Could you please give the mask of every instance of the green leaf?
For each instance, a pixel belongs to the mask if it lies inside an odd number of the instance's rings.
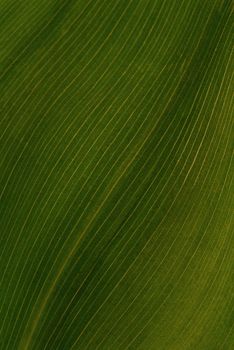
[[[130,349],[153,350],[227,350],[233,347],[233,234],[234,230],[233,141],[233,107],[232,0],[36,0],[30,1],[0,0],[0,92],[0,284],[0,350],[121,350]]]

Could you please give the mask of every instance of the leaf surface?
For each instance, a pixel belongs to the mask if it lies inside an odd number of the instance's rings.
[[[232,348],[233,311],[233,210],[234,206],[233,165],[233,107],[232,2],[228,0],[85,0],[54,0],[28,1],[0,0],[0,97],[0,286],[0,348],[4,350],[119,350],[130,349],[153,350],[227,350]]]

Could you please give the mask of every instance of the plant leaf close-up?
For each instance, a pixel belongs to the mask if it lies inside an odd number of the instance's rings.
[[[234,252],[233,114],[233,4],[230,0],[0,0],[0,350],[234,350],[233,256]]]

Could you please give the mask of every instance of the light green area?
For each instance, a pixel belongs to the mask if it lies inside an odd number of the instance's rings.
[[[232,38],[233,6],[230,0],[0,0],[0,333],[0,350],[7,350],[226,350],[233,349],[233,236],[234,228],[233,139],[233,71]]]

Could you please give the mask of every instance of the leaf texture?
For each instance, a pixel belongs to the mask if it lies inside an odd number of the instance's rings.
[[[231,0],[22,0],[0,0],[0,216],[0,301],[0,350],[121,350],[130,349],[153,350],[233,350],[233,234],[234,230],[233,139],[233,72],[232,37],[233,5]]]

